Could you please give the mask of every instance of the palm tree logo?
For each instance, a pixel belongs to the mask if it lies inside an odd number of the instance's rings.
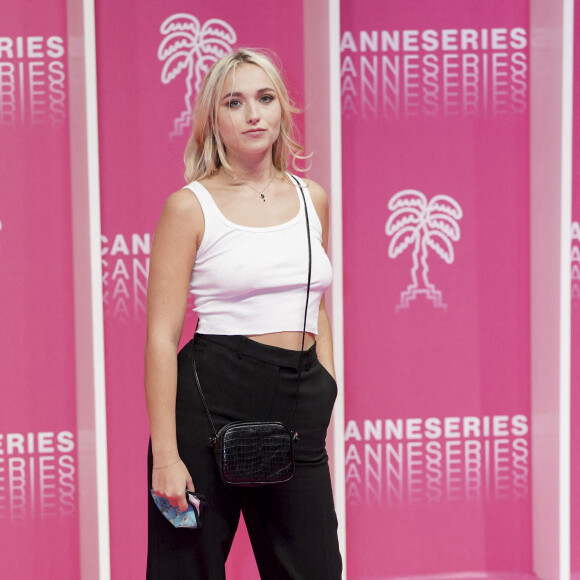
[[[184,130],[190,126],[191,108],[194,92],[198,91],[205,74],[212,64],[220,58],[233,50],[233,45],[238,37],[231,26],[221,19],[209,19],[201,26],[199,21],[195,16],[185,13],[177,13],[165,19],[160,28],[160,32],[164,37],[158,49],[157,58],[164,63],[161,75],[162,84],[169,84],[186,69],[186,80],[185,109],[174,120],[174,127],[169,137],[182,135]]]
[[[575,221],[572,223],[571,238],[571,280],[572,286],[571,290],[572,302],[574,306],[580,304],[580,222]]]
[[[460,240],[460,230],[458,222],[463,216],[462,208],[454,199],[446,195],[437,195],[428,200],[422,192],[412,189],[405,189],[397,193],[389,200],[388,209],[392,212],[385,226],[386,236],[392,236],[388,250],[389,258],[396,258],[411,246],[413,246],[411,276],[412,281],[400,295],[400,303],[396,306],[396,310],[409,307],[411,301],[421,294],[431,301],[434,307],[447,309],[442,300],[442,294],[429,279],[428,253],[430,248],[447,264],[453,263],[455,257],[453,243]]]

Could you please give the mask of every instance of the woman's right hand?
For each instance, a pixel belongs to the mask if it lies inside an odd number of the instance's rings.
[[[161,468],[153,468],[152,477],[152,487],[155,494],[160,497],[164,497],[168,499],[171,505],[176,506],[182,511],[187,511],[188,505],[185,495],[185,488],[194,493],[195,489],[191,476],[184,463],[180,459],[172,465]]]

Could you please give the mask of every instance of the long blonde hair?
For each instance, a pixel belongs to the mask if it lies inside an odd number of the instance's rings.
[[[226,77],[232,71],[241,63],[253,64],[261,68],[270,78],[276,91],[281,107],[281,116],[280,133],[272,148],[272,158],[275,168],[282,172],[286,171],[291,156],[294,169],[296,159],[304,159],[302,146],[295,140],[292,113],[300,112],[290,98],[284,84],[280,70],[271,57],[260,50],[241,48],[225,56],[213,64],[204,79],[194,105],[192,115],[192,131],[184,154],[185,168],[185,180],[189,182],[213,176],[222,166],[231,171],[224,145],[217,129],[217,116],[218,106]]]

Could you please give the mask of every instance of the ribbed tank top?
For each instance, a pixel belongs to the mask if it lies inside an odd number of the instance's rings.
[[[233,223],[222,214],[208,190],[200,182],[192,182],[186,186],[195,194],[201,206],[205,222],[204,235],[197,253],[190,281],[190,290],[194,296],[195,311],[199,318],[198,332],[206,334],[248,335],[287,331],[303,331],[308,274],[308,247],[303,202],[300,190],[296,187],[300,208],[298,214],[285,223],[267,227],[250,227]],[[306,331],[318,335],[318,314],[321,297],[331,283],[332,271],[330,262],[322,246],[322,227],[308,190],[303,181],[297,178],[303,186],[308,210],[312,251],[312,272]]]

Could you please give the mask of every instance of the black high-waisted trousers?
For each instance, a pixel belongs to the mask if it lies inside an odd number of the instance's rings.
[[[212,432],[196,386],[192,368],[192,357],[194,353],[200,382],[217,431],[228,422],[250,420],[279,420],[292,429],[300,352],[264,345],[241,336],[197,335],[179,352],[176,418],[179,453],[193,479],[196,490],[207,497],[203,526],[200,530],[176,529],[162,516],[149,495],[149,514],[147,580],[217,580],[225,578],[225,564],[238,524],[240,511],[243,513],[262,580],[340,580],[342,566],[337,537],[337,520],[334,508],[325,442],[327,429],[336,395],[336,382],[317,359],[315,346],[303,353],[301,379],[295,426],[300,438],[295,447],[296,468],[294,477],[286,483],[254,488],[235,488],[222,483],[208,442]],[[151,484],[151,448],[149,454],[149,488]]]

